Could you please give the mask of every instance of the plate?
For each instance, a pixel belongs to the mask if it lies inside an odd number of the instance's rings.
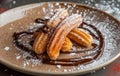
[[[41,3],[31,4],[18,7],[7,11],[1,14],[0,15],[0,50],[0,62],[5,65],[15,70],[25,73],[33,75],[79,75],[87,73],[101,68],[109,64],[115,60],[120,56],[120,42],[119,44],[120,38],[119,40],[120,36],[120,22],[112,16],[102,11],[95,8],[91,7],[81,4],[66,2],[43,2]],[[55,65],[49,65],[40,63],[40,61],[32,59],[30,60],[29,61],[24,59],[25,57],[29,55],[29,54],[26,53],[21,51],[18,51],[13,44],[13,40],[12,36],[14,32],[18,32],[23,30],[27,30],[28,28],[32,28],[32,26],[36,24],[33,23],[36,18],[39,18],[50,17],[45,15],[48,14],[52,14],[51,11],[58,8],[65,8],[69,9],[69,12],[72,13],[78,13],[82,15],[83,19],[83,21],[87,23],[92,25],[100,31],[101,31],[102,35],[103,35],[105,44],[104,49],[102,55],[99,59],[94,60],[93,62],[86,65],[70,66],[65,66],[59,67]]]

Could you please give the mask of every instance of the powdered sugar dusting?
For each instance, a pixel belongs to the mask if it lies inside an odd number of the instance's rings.
[[[16,4],[16,1],[13,1],[13,4]]]
[[[46,9],[43,7],[42,9],[44,13],[46,13]]]
[[[120,15],[119,17],[120,13],[120,8],[119,10],[120,6],[120,0],[101,0],[97,1],[91,0],[84,0],[86,1],[82,1],[81,3],[89,5],[94,7],[98,7],[97,8],[102,10],[112,15],[118,19],[120,19]]]
[[[61,68],[61,65],[59,65],[55,66],[59,69]]]
[[[9,51],[10,47],[6,46],[4,49],[5,51]]]
[[[15,54],[16,56],[17,61],[18,60],[22,58],[24,59],[23,66],[24,68],[30,65],[31,63],[33,68],[35,66],[36,66],[41,64],[41,60],[37,59],[32,57],[30,53],[24,51],[19,49],[19,48],[16,49],[20,50],[19,54]]]
[[[70,26],[70,24],[75,24],[73,23],[80,21],[78,22],[82,22],[82,18],[81,15],[77,14],[74,14],[70,16],[65,19],[61,24],[61,25],[68,21],[69,21],[68,24],[69,28]],[[77,18],[74,22],[73,21],[74,18]],[[78,20],[78,18],[79,18],[79,19]]]
[[[65,10],[63,9],[59,9],[56,11],[58,11],[50,20],[49,22],[53,21],[54,19],[57,20],[56,16],[57,17],[59,17],[59,14],[63,11]]]
[[[67,69],[64,69],[64,72],[67,72]]]
[[[16,58],[17,60],[21,58],[21,56],[16,56]]]
[[[120,17],[118,17],[116,16],[120,15],[120,7],[119,9],[120,5],[116,4],[116,6],[114,2],[116,1],[112,0],[114,1],[101,1],[101,3],[99,4],[95,4],[96,7],[101,9],[107,12],[108,13],[112,14],[113,15],[118,18],[119,20],[120,18]],[[118,1],[119,3],[119,0]]]

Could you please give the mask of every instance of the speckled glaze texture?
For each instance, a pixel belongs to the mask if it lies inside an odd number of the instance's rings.
[[[42,3],[32,4],[16,8],[8,11],[1,14],[0,23],[0,50],[0,62],[6,65],[7,66],[19,71],[30,74],[37,75],[41,74],[48,75],[52,74],[53,75],[66,75],[64,74],[70,75],[74,75],[81,74],[89,72],[93,70],[99,69],[115,60],[116,58],[120,56],[120,42],[119,44],[120,38],[120,22],[111,16],[107,14],[102,11],[95,9],[97,8],[93,8],[83,5],[81,5],[73,3],[66,3],[68,2],[62,3],[53,3],[50,2],[46,3]],[[17,32],[29,29],[32,29],[36,24],[33,23],[36,18],[48,18],[50,14],[53,14],[52,11],[57,8],[67,8],[71,14],[73,13],[77,13],[82,15],[83,19],[83,21],[89,24],[91,24],[95,26],[101,32],[104,37],[105,44],[103,52],[103,55],[98,59],[91,63],[86,65],[72,66],[58,66],[42,64],[41,61],[33,59],[29,60],[25,60],[25,57],[30,54],[19,50],[15,48],[15,47],[12,43],[12,36],[14,32]],[[94,29],[90,29],[91,31]]]

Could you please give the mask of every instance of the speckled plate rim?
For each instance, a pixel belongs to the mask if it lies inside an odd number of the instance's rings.
[[[18,65],[11,64],[7,61],[0,58],[0,63],[1,63],[6,66],[15,70],[25,73],[33,75],[39,75],[43,74],[44,76],[44,74],[49,75],[76,75],[80,74],[78,75],[84,74],[90,72],[94,70],[97,70],[111,63],[117,59],[119,56],[120,58],[120,53],[117,54],[117,55],[108,61],[107,61],[103,64],[98,65],[100,66],[96,66],[92,68],[85,70],[76,71],[68,72],[54,72],[56,73],[50,72],[41,72],[35,71],[31,69],[26,69],[22,67],[16,66]],[[115,18],[111,15],[105,12],[94,7],[91,7],[87,5],[77,3],[71,2],[65,2],[69,4],[74,4],[84,7],[94,10],[101,12],[112,18],[114,20],[120,24],[120,21]],[[3,14],[11,12],[22,8],[25,8],[32,5],[32,6],[35,5],[40,5],[46,3],[57,3],[55,2],[43,2],[39,3],[29,4],[21,6],[8,10],[5,12],[1,13],[2,16]],[[64,2],[58,2],[61,3],[66,3]],[[1,28],[1,24],[0,26]]]

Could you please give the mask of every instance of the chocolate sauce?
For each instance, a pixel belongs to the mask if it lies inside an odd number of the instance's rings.
[[[32,32],[22,31],[24,32],[14,33],[13,35],[13,39],[14,41],[13,42],[15,45],[16,46],[20,49],[25,51],[32,55],[34,59],[35,58],[38,58],[36,53],[31,49],[28,48],[19,42],[18,39],[19,39],[24,35],[33,35],[33,32]],[[33,41],[32,39],[30,42]],[[31,43],[30,44],[31,46]]]
[[[104,39],[100,31],[94,26],[90,24],[88,24],[84,22],[83,22],[81,26],[78,28],[81,28],[89,32],[89,34],[94,38],[92,39],[96,39],[99,43],[98,44],[94,43],[90,46],[93,46],[93,48],[89,50],[79,51],[72,51],[66,54],[76,53],[74,54],[83,53],[89,51],[95,51],[95,53],[89,54],[81,57],[73,58],[60,59],[54,60],[49,59],[49,58],[46,53],[43,54],[38,56],[33,50],[28,48],[28,47],[25,46],[17,40],[21,39],[19,38],[22,38],[23,34],[24,36],[26,35],[30,35],[32,37],[34,32],[22,31],[24,32],[14,33],[13,38],[13,42],[17,48],[18,48],[31,54],[32,57],[33,55],[33,58],[36,58],[41,60],[43,62],[41,63],[55,65],[71,66],[76,66],[81,64],[85,64],[93,62],[93,60],[95,60],[99,58],[101,57],[99,56],[101,56],[104,49]],[[44,23],[48,20],[39,19],[36,19],[35,22],[38,23],[42,23],[46,25],[46,23]],[[90,30],[88,28],[84,27],[85,26],[83,25],[88,26],[94,30],[95,33],[96,31],[97,36]],[[29,40],[29,44],[32,48],[34,42],[35,41],[31,38],[30,42]],[[38,28],[37,32],[38,31],[42,28]],[[89,57],[90,56],[92,57]]]
[[[51,27],[47,25],[48,19],[44,19],[38,18],[35,20],[36,21],[34,22],[39,24],[40,23],[44,25],[44,26],[38,29],[37,31],[43,31],[44,33],[48,33],[51,29]]]
[[[38,23],[47,24],[48,19],[44,19],[38,18],[35,20],[35,23]]]

